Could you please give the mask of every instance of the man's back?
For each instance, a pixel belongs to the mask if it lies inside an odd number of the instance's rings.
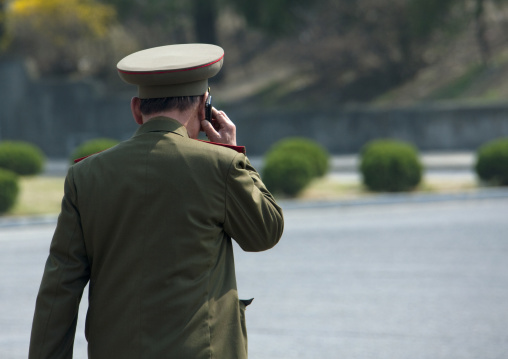
[[[109,150],[86,159],[71,168],[66,183],[67,210],[63,210],[51,250],[71,257],[75,271],[62,268],[61,285],[73,287],[79,273],[88,272],[90,280],[89,310],[87,316],[86,331],[90,358],[246,358],[245,306],[238,300],[230,235],[244,248],[250,251],[266,250],[276,244],[282,233],[282,213],[244,156],[230,149],[212,145],[188,138],[184,128],[175,121],[167,118],[156,118],[143,125],[133,138]],[[56,294],[54,305],[69,306],[63,299],[61,304]],[[51,313],[45,314],[51,322]],[[45,283],[49,287],[58,283]]]

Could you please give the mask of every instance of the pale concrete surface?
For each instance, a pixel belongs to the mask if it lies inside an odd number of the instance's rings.
[[[476,155],[472,152],[427,152],[421,154],[421,161],[424,168],[423,180],[430,184],[438,182],[442,184],[473,185],[478,181],[477,175],[474,171],[474,167],[476,160]],[[330,161],[330,171],[328,176],[341,183],[348,184],[360,183],[362,179],[358,170],[360,163],[360,159],[358,155],[342,155],[340,156],[333,156]],[[260,166],[263,161],[259,161]]]
[[[474,153],[465,151],[463,152],[429,152],[421,154],[421,161],[425,168],[430,171],[472,171],[476,158]],[[359,158],[357,154],[352,154],[348,155],[335,155],[330,158],[330,173],[344,173],[357,172],[359,164]],[[67,159],[50,159],[45,166],[45,175],[65,175],[69,164]],[[259,170],[263,167],[263,158],[259,156],[249,157],[249,158],[254,167]]]
[[[325,204],[284,202],[286,224],[283,239],[273,250],[260,253],[243,253],[235,246],[238,285],[241,298],[256,298],[247,311],[250,359],[309,358],[401,359],[504,359],[508,350],[508,262],[505,257],[508,250],[508,193],[501,189],[496,196],[461,198],[443,197],[444,201],[408,201],[396,196],[386,196],[384,201]],[[0,358],[14,359],[26,358],[34,303],[54,224],[0,228]],[[83,333],[86,301],[86,292],[80,310],[74,358],[86,358],[86,345]]]
[[[472,152],[424,152],[420,154],[422,163],[425,168],[433,171],[440,170],[471,170],[473,167],[477,156]],[[350,172],[357,171],[360,163],[358,155],[354,154],[350,155],[331,156],[331,168],[332,172]]]

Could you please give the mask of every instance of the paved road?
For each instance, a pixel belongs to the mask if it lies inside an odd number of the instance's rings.
[[[264,253],[244,253],[236,250],[237,275],[241,297],[256,299],[247,311],[250,359],[295,358],[415,359],[505,359],[508,354],[508,198],[456,200],[440,202],[363,205],[300,208],[287,206],[285,234],[280,244],[272,250]],[[34,300],[53,229],[52,225],[0,228],[0,358],[26,358]],[[82,309],[78,329],[75,358],[86,358],[86,348],[82,333],[84,313]]]

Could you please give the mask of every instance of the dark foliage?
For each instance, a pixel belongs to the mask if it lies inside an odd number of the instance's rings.
[[[117,145],[119,141],[113,139],[103,138],[95,139],[86,142],[77,147],[71,155],[70,162],[73,163],[75,159],[77,159],[91,155],[105,150]]]
[[[475,167],[476,172],[481,179],[492,184],[499,185],[508,185],[508,138],[502,138],[490,142],[482,146],[477,153],[477,161]]]
[[[363,181],[367,188],[373,191],[384,192],[394,192],[407,191],[411,190],[418,185],[422,177],[422,167],[416,149],[411,145],[400,141],[390,140],[377,140],[367,144],[362,150],[360,169],[363,176]]]
[[[45,161],[45,157],[42,151],[36,146],[30,143],[19,141],[2,141],[0,144],[0,168],[6,169],[14,172],[20,175],[34,175],[39,173],[42,171]]]
[[[13,172],[5,169],[0,169],[0,214],[6,212],[13,207],[17,199],[19,192],[19,188],[18,179],[17,175]]]

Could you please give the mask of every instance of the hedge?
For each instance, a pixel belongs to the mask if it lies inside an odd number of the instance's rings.
[[[70,162],[73,163],[75,159],[77,159],[91,155],[105,150],[117,145],[119,141],[113,139],[105,138],[99,138],[97,139],[89,140],[78,146],[72,153],[70,158]]]
[[[283,151],[292,152],[301,156],[307,157],[313,164],[313,177],[322,177],[329,171],[329,155],[326,149],[318,143],[310,139],[299,137],[292,137],[276,142],[272,147],[270,151],[275,152]]]
[[[508,138],[502,138],[500,139],[494,140],[480,147],[477,153],[477,160],[475,167],[476,172],[482,180],[495,185],[508,185]]]
[[[9,170],[4,169],[0,169],[0,213],[4,213],[13,207],[16,202],[19,193],[19,189],[18,176],[13,172]]]
[[[308,158],[300,156],[296,153],[280,151],[282,152],[273,152],[266,157],[262,173],[263,180],[269,191],[294,197],[309,184],[313,178],[314,170],[313,164]]]
[[[365,145],[361,152],[361,158],[360,171],[363,177],[363,182],[366,187],[371,190],[380,192],[384,191],[389,192],[410,191],[420,183],[422,176],[422,166],[417,152],[414,146],[404,142],[395,140],[376,140]]]
[[[45,156],[41,150],[36,146],[30,143],[21,141],[2,141],[0,144],[0,168],[9,170],[19,175],[34,175],[40,173],[43,169],[45,162]]]
[[[282,140],[274,144],[270,149],[265,156],[264,166],[262,172],[263,181],[271,192],[283,194],[289,196],[295,196],[311,182],[313,178],[320,177],[327,173],[329,165],[329,156],[325,149],[317,143],[309,139],[297,137]]]

